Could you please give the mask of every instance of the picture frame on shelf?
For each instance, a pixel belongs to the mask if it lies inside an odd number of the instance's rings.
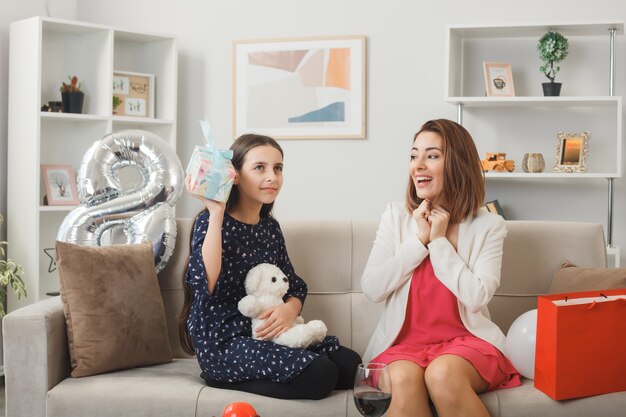
[[[112,107],[114,115],[124,116],[155,118],[155,113],[154,102],[155,76],[150,74],[115,70],[113,74],[113,99]]]
[[[366,72],[366,37],[362,35],[348,36],[314,37],[260,40],[237,40],[233,42],[233,137],[252,132],[268,135],[278,139],[354,139],[365,138]]]
[[[503,218],[506,219],[504,215],[504,213],[497,199],[491,201],[485,202],[484,206],[488,212],[499,215]]]
[[[45,189],[45,198],[44,205],[54,206],[61,205],[79,205],[79,200],[76,180],[73,168],[69,165],[54,165],[42,164],[41,168]]]
[[[589,149],[590,132],[586,131],[577,133],[569,133],[559,132],[557,135],[557,140],[556,157],[553,171],[565,173],[582,172],[586,171]]]
[[[491,97],[511,97],[515,96],[514,83],[512,73],[511,65],[507,63],[493,62],[483,62],[484,76],[485,80],[486,96]]]

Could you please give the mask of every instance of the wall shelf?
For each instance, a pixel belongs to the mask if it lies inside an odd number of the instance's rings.
[[[550,107],[559,108],[592,106],[621,107],[621,97],[609,96],[591,96],[577,97],[573,96],[559,97],[524,96],[526,97],[449,97],[445,100],[450,104],[461,105],[468,107]]]
[[[488,180],[507,181],[589,180],[608,179],[608,194],[606,235],[607,239],[607,253],[615,257],[615,266],[619,266],[620,249],[612,245],[613,199],[613,179],[622,177],[622,98],[613,96],[615,80],[615,36],[624,34],[624,23],[620,21],[591,21],[566,23],[553,22],[523,25],[517,24],[493,26],[485,25],[449,25],[447,31],[445,100],[457,107],[457,120],[470,130],[482,155],[486,152],[506,152],[508,159],[516,159],[516,172],[488,172],[485,176]],[[538,70],[540,62],[536,48],[539,38],[549,31],[557,31],[569,39],[570,53],[567,59],[571,66],[568,80],[564,83],[568,88],[566,93],[559,97],[542,97],[540,84],[547,81]],[[556,136],[558,132],[575,132],[591,131],[589,158],[585,173],[551,173],[556,150]],[[487,61],[508,63],[512,65],[516,97],[486,97],[482,63]],[[543,153],[546,163],[546,173],[526,173],[521,170],[522,155],[528,152]],[[608,63],[608,80],[597,76],[599,63]]]
[[[93,142],[116,130],[125,129],[141,129],[154,132],[176,150],[177,80],[177,46],[175,37],[168,35],[136,32],[95,24],[44,17],[35,17],[11,23],[10,29],[9,96],[8,134],[7,227],[10,255],[25,267],[24,279],[28,292],[28,298],[19,302],[10,294],[7,305],[10,310],[35,302],[59,290],[56,272],[48,273],[50,259],[42,249],[54,247],[59,225],[74,206],[43,206],[42,202],[45,192],[40,169],[40,164],[69,165],[77,172],[83,156]],[[114,69],[155,75],[155,119],[116,116],[112,114],[113,78]],[[40,111],[42,104],[60,100],[59,87],[62,81],[67,81],[69,75],[77,75],[85,96],[83,114],[71,114]]]
[[[514,180],[518,179],[529,180],[555,179],[564,180],[569,180],[601,178],[601,179],[622,177],[620,173],[608,173],[604,172],[592,173],[559,173],[547,172],[537,173],[515,172],[486,172],[484,177],[491,179],[499,179]],[[546,169],[549,170],[550,166],[546,164]]]

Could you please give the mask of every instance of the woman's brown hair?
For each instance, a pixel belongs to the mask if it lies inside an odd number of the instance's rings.
[[[431,132],[441,135],[443,143],[444,167],[443,185],[439,204],[444,203],[450,207],[444,207],[450,212],[450,223],[458,223],[470,215],[475,216],[482,205],[485,195],[484,178],[477,149],[472,137],[466,129],[458,123],[445,119],[427,121],[414,136],[413,141],[423,132]],[[422,200],[418,197],[413,180],[409,174],[405,200],[406,209],[411,213],[421,204]]]
[[[242,169],[246,154],[252,149],[259,146],[271,146],[278,150],[284,158],[283,151],[279,144],[272,138],[267,136],[255,134],[244,134],[234,141],[230,148],[233,152],[232,164],[238,174]],[[192,340],[188,332],[187,323],[193,300],[193,295],[186,279],[189,260],[182,277],[182,281],[184,296],[184,300],[179,319],[179,337],[183,350],[187,353],[191,355],[195,353]],[[239,193],[237,185],[233,185],[232,189],[226,204],[225,212],[230,212],[238,202],[239,198]],[[260,212],[261,217],[265,217],[271,215],[273,203],[263,205]],[[193,221],[194,226],[197,218],[205,209],[200,211]],[[191,255],[191,241],[193,237],[193,229],[190,238],[190,257]]]

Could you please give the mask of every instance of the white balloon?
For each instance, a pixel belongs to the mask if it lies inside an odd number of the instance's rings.
[[[534,379],[535,357],[536,337],[537,315],[537,308],[526,312],[519,316],[511,325],[508,332],[506,342],[506,355],[521,374],[528,379]]]

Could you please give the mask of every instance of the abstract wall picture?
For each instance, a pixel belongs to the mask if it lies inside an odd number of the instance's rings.
[[[254,41],[235,41],[233,45],[234,69],[233,81],[234,106],[233,125],[234,137],[251,132],[269,135],[277,139],[365,138],[365,61],[366,53],[365,36],[336,37]]]

